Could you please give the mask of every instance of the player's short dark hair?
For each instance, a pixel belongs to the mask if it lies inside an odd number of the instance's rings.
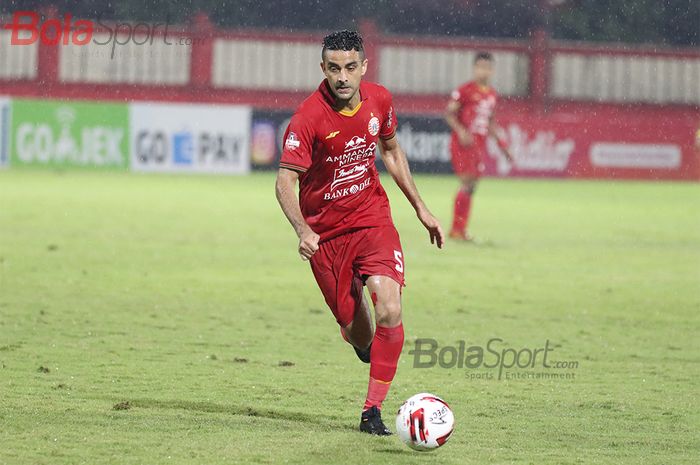
[[[480,60],[484,60],[488,61],[493,62],[493,55],[489,52],[484,51],[481,51],[477,52],[474,59],[474,63],[475,63]]]
[[[363,40],[361,36],[358,32],[349,30],[343,30],[334,32],[324,37],[323,42],[322,55],[322,59],[324,58],[326,50],[341,50],[348,51],[355,50],[360,52],[361,57],[364,57],[364,51]]]

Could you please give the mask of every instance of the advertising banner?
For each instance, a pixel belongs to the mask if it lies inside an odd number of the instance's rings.
[[[692,148],[695,121],[691,120],[683,124],[671,119],[667,123],[641,118],[626,118],[614,114],[593,116],[583,113],[561,113],[534,115],[510,110],[506,107],[498,114],[498,121],[514,160],[513,164],[508,162],[493,139],[489,139],[483,165],[485,176],[506,177],[519,177],[653,179],[700,179],[700,163]],[[406,154],[413,172],[424,173],[451,173],[450,131],[442,116],[399,114],[397,137]],[[283,135],[292,113],[288,111],[255,111],[253,116],[252,137],[253,169],[276,169],[279,160]],[[377,157],[378,166],[382,169],[381,158]]]
[[[562,112],[542,115],[532,115],[504,111],[499,114],[499,123],[503,129],[515,162],[511,165],[498,155],[499,149],[492,140],[489,144],[489,155],[485,161],[487,174],[498,176],[532,176],[625,179],[700,179],[699,162],[692,148],[693,121],[676,117],[654,118],[615,113]]]
[[[250,172],[250,148],[251,108],[244,106],[145,103],[132,103],[131,108],[131,153],[132,169],[136,171],[153,172],[188,172],[203,173],[244,174]]]
[[[281,150],[283,137],[292,114],[290,111],[278,111],[256,110],[253,113],[253,117],[251,133],[251,154],[252,168],[255,170],[265,170],[276,169],[281,155]]]
[[[60,167],[87,167],[105,169],[128,169],[128,105],[119,103],[46,101],[25,99],[12,99],[10,159],[12,166],[33,165]]]

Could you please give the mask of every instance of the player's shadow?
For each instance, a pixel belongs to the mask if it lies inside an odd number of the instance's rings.
[[[204,413],[214,413],[263,418],[277,420],[298,422],[316,426],[326,429],[330,429],[346,431],[348,430],[355,431],[356,427],[336,417],[327,416],[317,413],[309,413],[267,409],[247,406],[199,401],[142,399],[129,400],[130,405],[135,408],[164,409],[194,411]]]

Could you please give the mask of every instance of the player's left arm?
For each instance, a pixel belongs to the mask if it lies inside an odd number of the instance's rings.
[[[493,112],[490,117],[489,121],[488,132],[489,136],[493,137],[496,141],[499,147],[506,158],[510,163],[513,163],[513,158],[509,150],[507,142],[503,136],[503,132],[497,123],[495,116],[495,112]]]
[[[419,219],[428,231],[430,235],[431,244],[435,244],[441,249],[444,242],[444,235],[439,222],[431,213],[419,195],[418,191],[410,171],[409,165],[405,153],[399,144],[395,133],[393,136],[387,139],[380,139],[380,147],[382,158],[387,170],[406,197],[414,208]]]

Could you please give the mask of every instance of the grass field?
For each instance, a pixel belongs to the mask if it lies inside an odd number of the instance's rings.
[[[430,454],[415,453],[391,438],[366,437],[355,431],[366,387],[367,369],[343,341],[306,264],[298,259],[295,236],[275,203],[272,174],[243,177],[186,177],[28,171],[0,171],[0,464],[194,464],[239,463],[368,464],[697,464],[700,452],[700,186],[691,184],[486,180],[479,189],[472,228],[482,245],[448,244],[444,251],[434,249],[398,190],[385,180],[405,250],[408,287],[403,291],[406,346],[385,410],[389,425],[402,399],[426,390],[444,397],[454,409],[458,427],[446,447]],[[483,344],[496,336],[512,347],[540,347],[549,339],[557,359],[578,362],[571,379],[476,379],[494,369],[414,368],[409,352],[416,338],[435,338],[442,344]],[[425,176],[416,178],[425,199],[444,224],[449,221],[454,180]]]

